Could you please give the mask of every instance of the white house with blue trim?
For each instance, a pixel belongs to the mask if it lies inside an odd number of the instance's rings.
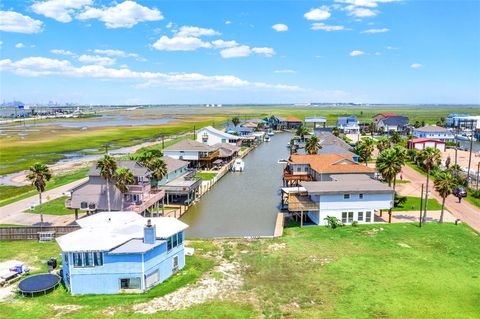
[[[56,239],[61,249],[62,259],[62,274],[65,285],[70,291],[72,295],[96,294],[142,293],[166,280],[185,266],[184,232],[189,226],[174,218],[161,217],[153,218],[145,218],[133,212],[103,212],[76,221],[82,228]]]
[[[434,139],[444,141],[453,141],[455,138],[454,134],[449,130],[443,127],[433,125],[431,126],[426,126],[418,128],[413,129],[413,135],[417,138],[421,138]]]

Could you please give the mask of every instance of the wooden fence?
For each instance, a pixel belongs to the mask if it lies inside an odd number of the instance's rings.
[[[38,226],[29,226],[7,227],[0,227],[0,240],[39,240],[39,232],[54,232],[54,236],[58,237],[76,230],[80,229],[80,226],[75,226],[46,226],[42,227]]]

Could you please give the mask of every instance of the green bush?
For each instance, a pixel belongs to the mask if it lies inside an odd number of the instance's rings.
[[[326,220],[328,223],[328,227],[334,229],[338,227],[343,226],[343,225],[339,219],[335,217],[331,216],[327,216],[324,220]]]

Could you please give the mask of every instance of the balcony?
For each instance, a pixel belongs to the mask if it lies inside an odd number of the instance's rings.
[[[165,195],[165,191],[163,190],[156,190],[151,192],[150,192],[143,197],[145,198],[141,201],[132,203],[133,202],[125,202],[124,205],[124,210],[129,211],[134,211],[138,213],[145,211],[147,209],[152,206],[157,202],[161,200]]]
[[[317,203],[313,201],[307,196],[295,194],[290,194],[288,197],[288,210],[292,212],[296,212],[303,211],[303,212],[310,211],[318,211],[319,209],[319,203]]]
[[[220,155],[220,154],[219,150],[215,150],[217,151],[206,153],[199,153],[199,160],[204,161],[210,161],[214,159]]]
[[[283,179],[286,180],[305,181],[313,181],[313,177],[306,172],[299,172],[293,173],[290,171],[286,169],[285,168],[283,175]]]
[[[145,184],[132,185],[128,185],[128,193],[136,193],[134,194],[143,193],[148,193],[151,191],[151,187],[150,183],[143,183]]]

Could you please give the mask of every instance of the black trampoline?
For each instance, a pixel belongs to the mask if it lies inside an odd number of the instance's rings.
[[[32,296],[41,293],[46,294],[50,290],[52,290],[58,286],[60,282],[61,278],[56,275],[47,273],[43,274],[33,275],[26,278],[21,281],[18,286],[20,293],[25,296],[28,295]]]

